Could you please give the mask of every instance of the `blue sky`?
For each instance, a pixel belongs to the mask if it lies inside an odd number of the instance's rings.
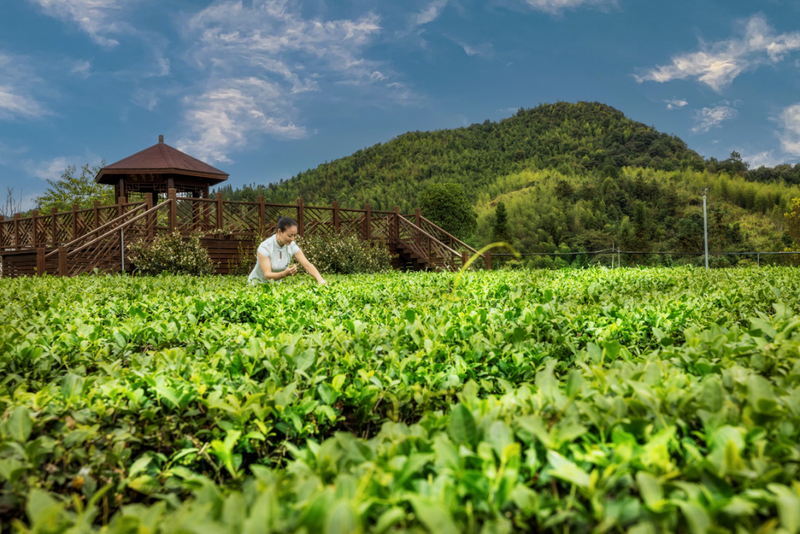
[[[412,0],[397,2],[310,0],[196,1],[178,0],[3,0],[0,4],[0,193],[10,186],[23,195],[26,207],[47,187],[45,178],[58,178],[66,165],[112,163],[151,145],[164,133],[166,142],[228,172],[232,185],[273,182],[409,131],[451,128],[507,117],[519,108],[558,101],[598,101],[616,107],[631,118],[679,136],[702,155],[724,159],[735,149],[754,165],[800,161],[800,2],[793,0],[724,1],[560,0]]]

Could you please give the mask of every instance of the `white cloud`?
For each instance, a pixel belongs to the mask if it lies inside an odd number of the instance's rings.
[[[688,101],[681,99],[675,99],[669,100],[663,100],[667,105],[667,110],[678,109],[688,105]]]
[[[441,14],[448,3],[448,0],[433,0],[425,8],[414,15],[413,20],[413,24],[416,26],[425,25],[437,19]]]
[[[19,119],[35,119],[52,113],[33,96],[33,91],[41,85],[41,81],[29,66],[29,61],[25,58],[10,55],[0,52],[0,120]]]
[[[30,160],[25,163],[24,167],[27,173],[42,180],[50,179],[55,180],[60,178],[68,165],[77,165],[77,158],[57,157],[49,160],[36,163]]]
[[[474,45],[467,43],[461,39],[444,34],[444,37],[461,47],[469,57],[476,56],[486,58],[491,58],[493,55],[493,48],[491,43],[485,43]]]
[[[0,86],[0,119],[17,117],[32,118],[37,118],[47,113],[45,109],[35,100],[26,96],[15,93],[15,88],[8,86]]]
[[[109,47],[115,46],[120,43],[107,35],[129,31],[130,27],[127,23],[121,20],[121,9],[130,0],[29,0],[43,7],[44,12],[50,16],[74,22],[99,45]]]
[[[491,43],[485,43],[477,45],[472,45],[462,42],[458,43],[463,49],[465,53],[469,56],[477,56],[485,58],[491,58],[493,54],[493,49]]]
[[[230,79],[214,85],[199,97],[189,99],[186,121],[193,134],[191,138],[180,139],[177,143],[178,148],[192,154],[201,159],[212,161],[230,162],[227,156],[229,151],[243,148],[247,143],[247,135],[256,132],[270,134],[280,138],[297,139],[306,135],[305,129],[294,124],[291,119],[294,109],[285,105],[285,98],[279,86],[253,77],[241,79]]]
[[[181,141],[187,149],[216,161],[228,161],[227,154],[233,150],[242,150],[254,135],[267,134],[277,138],[294,139],[307,135],[306,129],[299,124],[302,99],[306,93],[319,92],[322,98],[338,100],[354,97],[365,103],[372,92],[399,103],[409,102],[412,93],[385,64],[366,57],[365,51],[381,31],[380,19],[375,13],[367,13],[356,19],[325,20],[304,18],[295,4],[286,0],[254,0],[246,5],[237,0],[218,1],[194,15],[185,23],[184,38],[195,43],[188,52],[199,68],[209,71],[204,93],[185,99],[185,118],[189,134]]]
[[[585,5],[608,6],[613,6],[617,4],[616,0],[521,0],[524,4],[533,9],[553,14],[558,14],[567,9],[574,9]]]
[[[750,169],[756,169],[762,166],[767,167],[774,167],[784,162],[774,156],[774,150],[769,150],[750,155],[742,155],[742,160],[750,164]]]
[[[88,78],[91,74],[91,62],[84,60],[76,61],[69,73],[79,76],[84,79]]]
[[[726,103],[723,103],[714,107],[705,107],[695,112],[695,126],[690,130],[694,133],[703,133],[707,132],[712,128],[720,126],[722,122],[732,119],[738,116],[738,111]]]
[[[783,124],[784,131],[780,135],[781,146],[784,151],[794,156],[800,156],[800,102],[784,109],[780,116],[780,120]]]
[[[743,35],[709,45],[701,41],[699,51],[674,56],[670,64],[655,67],[644,74],[634,76],[638,82],[651,81],[662,83],[678,79],[693,78],[717,91],[730,84],[735,78],[748,69],[754,69],[765,63],[777,63],[784,59],[789,52],[800,50],[800,32],[776,34],[762,15],[754,15],[747,21]]]

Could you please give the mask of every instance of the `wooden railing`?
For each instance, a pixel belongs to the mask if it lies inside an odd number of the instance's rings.
[[[97,269],[104,272],[116,272],[125,270],[125,260],[126,248],[134,243],[152,240],[155,234],[153,221],[157,220],[159,213],[166,213],[174,207],[175,199],[168,200],[137,215],[132,212],[118,219],[120,223],[115,225],[93,239],[87,240],[72,247],[62,246],[49,254],[44,255],[46,263],[47,257],[57,253],[58,261],[58,274],[62,276],[74,276]]]
[[[5,276],[4,269],[17,275],[50,273],[72,276],[98,268],[103,271],[124,270],[125,252],[130,244],[168,233],[177,232],[186,235],[196,231],[228,239],[255,241],[274,234],[277,221],[281,216],[289,216],[297,221],[299,235],[356,236],[362,240],[376,240],[413,252],[418,262],[429,268],[454,270],[460,268],[475,250],[420,215],[402,216],[397,207],[392,211],[372,210],[368,203],[361,209],[340,208],[336,201],[329,207],[305,206],[301,198],[294,204],[266,204],[262,196],[255,202],[224,201],[220,192],[212,199],[178,197],[175,189],[170,189],[166,199],[154,206],[152,195],[147,193],[144,202],[128,203],[121,197],[116,205],[100,206],[98,202],[90,209],[79,209],[75,205],[71,211],[41,215],[36,211],[29,217],[23,218],[18,214],[11,219],[0,218],[0,269],[0,276]],[[6,269],[11,258],[15,263],[15,269]]]
[[[448,246],[429,233],[397,213],[396,220],[398,220],[397,235],[398,241],[409,244],[415,254],[431,265],[433,269],[457,271],[468,259],[466,251],[461,253]]]
[[[466,252],[471,256],[479,253],[476,249],[465,243],[435,224],[431,221],[417,214],[415,224],[427,232],[428,232],[438,240],[446,244],[451,248],[461,253]],[[486,252],[480,255],[484,261],[485,270],[491,270],[491,252]]]

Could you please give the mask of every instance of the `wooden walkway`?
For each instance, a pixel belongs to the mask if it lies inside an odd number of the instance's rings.
[[[128,202],[122,196],[116,204],[83,209],[73,205],[72,211],[41,214],[34,210],[31,217],[0,218],[0,277],[32,276],[45,274],[71,276],[94,271],[105,272],[131,271],[132,265],[124,259],[131,243],[153,240],[156,236],[176,232],[186,235],[198,230],[206,235],[201,242],[218,265],[217,274],[227,274],[243,251],[250,256],[258,242],[273,234],[279,217],[288,216],[296,219],[300,236],[317,235],[328,237],[357,235],[359,239],[384,242],[394,256],[393,268],[407,270],[457,270],[477,251],[421,216],[419,208],[414,215],[401,215],[397,207],[392,211],[372,210],[368,203],[363,209],[340,208],[335,201],[331,207],[305,206],[301,198],[294,204],[267,204],[261,196],[256,202],[225,201],[219,193],[212,199],[178,197],[174,189],[170,189],[167,197],[155,205],[149,193],[142,202]],[[492,263],[487,252],[482,263],[487,270]]]

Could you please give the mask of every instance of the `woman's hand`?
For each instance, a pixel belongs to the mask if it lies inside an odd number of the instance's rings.
[[[297,265],[293,265],[289,267],[284,271],[284,276],[291,276],[297,274]]]
[[[318,283],[321,287],[322,286],[327,284],[327,281],[323,279],[320,279]]]

